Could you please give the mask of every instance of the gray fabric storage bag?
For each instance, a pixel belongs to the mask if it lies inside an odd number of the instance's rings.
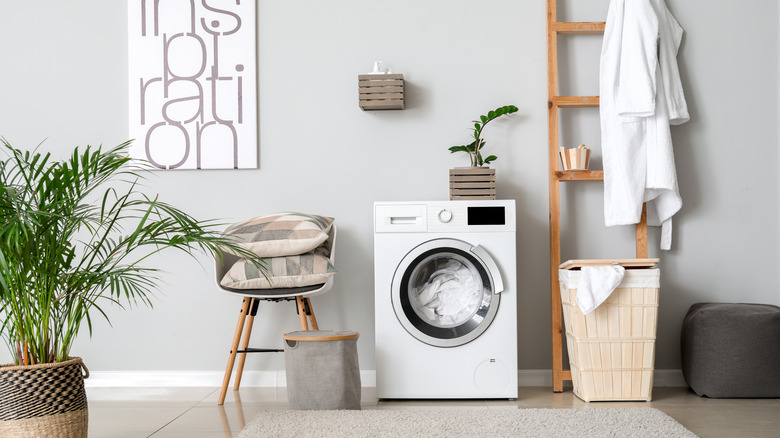
[[[357,346],[358,332],[352,331],[321,330],[291,332],[284,335],[285,342],[284,346],[288,401],[291,409],[317,410],[334,409],[360,409],[361,393],[361,385]]]

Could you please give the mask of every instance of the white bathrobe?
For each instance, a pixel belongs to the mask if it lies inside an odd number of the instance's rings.
[[[681,208],[682,202],[679,193],[669,125],[681,124],[689,120],[687,106],[683,92],[676,58],[683,31],[662,0],[612,0],[609,7],[600,62],[600,109],[605,198],[605,222],[607,226],[635,224],[640,221],[643,202],[648,202],[648,225],[662,226],[661,249],[671,249],[671,217]]]

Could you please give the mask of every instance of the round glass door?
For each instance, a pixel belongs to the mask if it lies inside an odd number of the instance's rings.
[[[419,340],[433,346],[450,347],[466,344],[481,335],[488,327],[495,316],[500,300],[500,294],[496,294],[493,279],[497,272],[490,272],[487,266],[496,264],[487,264],[472,251],[473,246],[457,239],[435,239],[418,246],[403,259],[394,276],[392,288],[394,310],[399,321],[410,334]]]

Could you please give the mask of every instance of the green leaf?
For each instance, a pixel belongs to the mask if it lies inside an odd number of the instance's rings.
[[[491,155],[484,159],[484,163],[487,164],[491,163],[493,161],[497,160],[497,158],[495,155]]]
[[[477,130],[479,130],[481,128],[481,124],[479,123],[475,123],[474,125],[474,129]]]
[[[480,119],[483,125],[489,120],[487,116],[483,115],[482,116],[481,114]]]
[[[488,115],[488,119],[493,119],[497,116],[496,115],[495,111],[489,111],[487,117]]]
[[[468,153],[469,151],[469,149],[465,146],[454,146],[449,148],[449,150],[452,152],[450,153],[460,152],[464,152]]]

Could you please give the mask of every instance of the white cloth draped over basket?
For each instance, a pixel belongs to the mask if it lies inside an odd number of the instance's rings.
[[[578,292],[576,298],[578,305],[585,316],[594,310],[606,300],[621,282],[625,273],[625,268],[618,265],[610,265],[608,266],[590,266],[582,267],[582,274],[580,279]]]

